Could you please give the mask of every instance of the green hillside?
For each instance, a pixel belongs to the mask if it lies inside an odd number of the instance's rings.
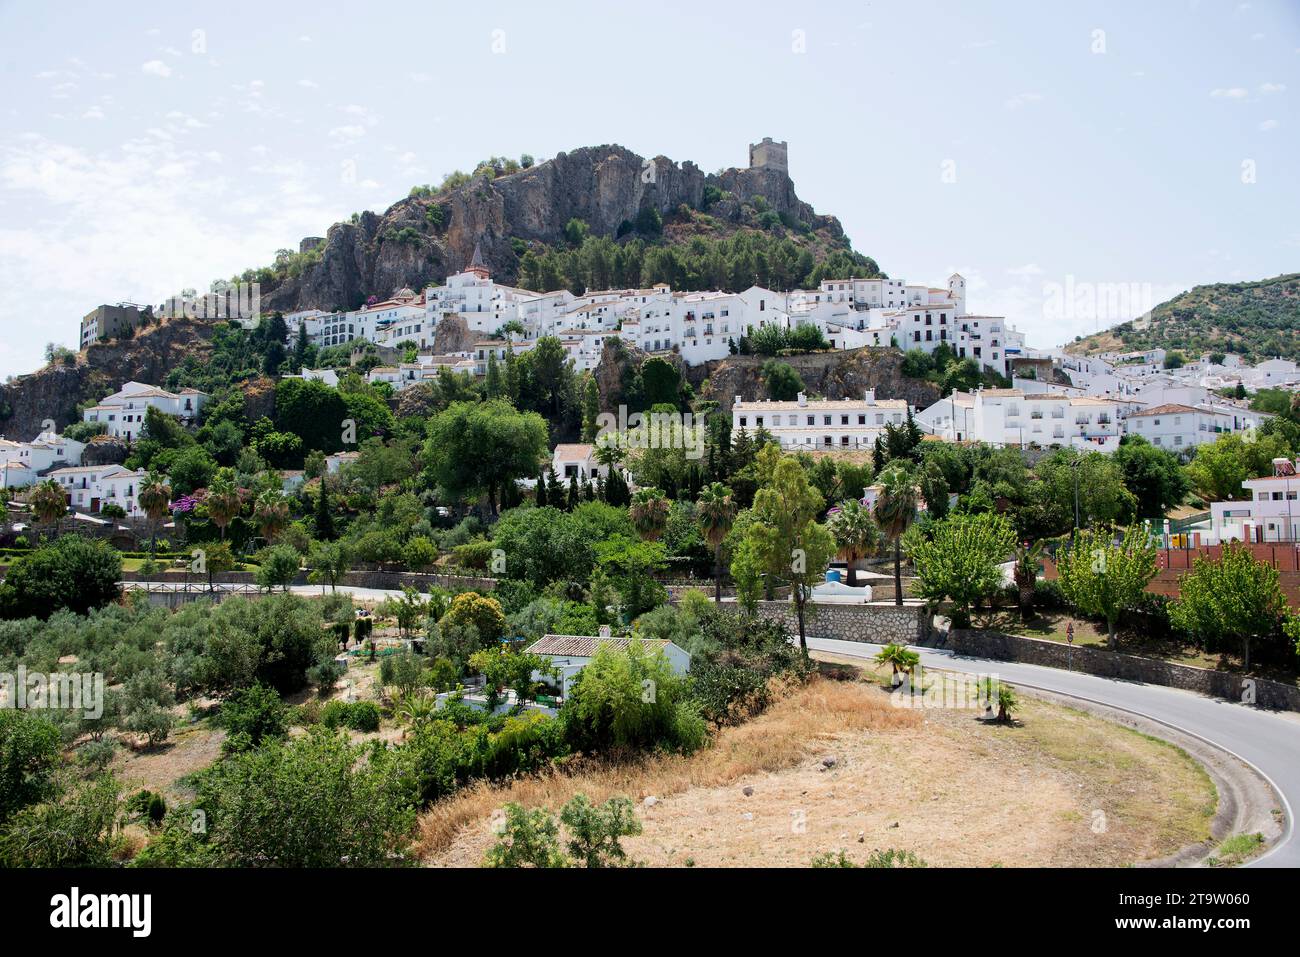
[[[1084,354],[1116,350],[1141,350],[1158,347],[1181,351],[1191,358],[1209,352],[1236,352],[1252,362],[1276,356],[1300,360],[1300,272],[1257,281],[1198,286],[1154,308],[1149,316],[1128,322],[1096,335],[1082,338],[1067,348],[1071,352]]]

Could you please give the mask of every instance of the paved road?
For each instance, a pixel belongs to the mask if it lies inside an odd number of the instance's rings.
[[[122,586],[127,590],[144,590],[158,592],[187,592],[200,597],[208,591],[204,583],[150,582],[124,581]],[[379,589],[339,584],[336,589],[338,593],[350,595],[359,601],[381,601],[386,598],[395,597],[400,598],[404,593],[399,589]],[[248,595],[265,594],[243,583],[218,583],[213,584],[213,590]],[[319,597],[330,593],[330,587],[317,585],[290,585],[290,593],[311,597]]]
[[[1284,837],[1270,852],[1253,862],[1251,866],[1300,867],[1300,841],[1292,824],[1293,810],[1300,806],[1300,717],[1292,713],[1275,713],[1167,687],[1134,683],[1046,667],[980,658],[957,657],[949,650],[913,647],[921,656],[922,666],[971,673],[995,674],[1009,683],[1068,695],[1136,713],[1204,739],[1249,763],[1271,781],[1286,805],[1287,823]],[[879,645],[809,637],[809,648],[852,657],[869,657],[879,650]]]

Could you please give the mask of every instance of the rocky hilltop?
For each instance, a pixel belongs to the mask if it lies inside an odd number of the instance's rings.
[[[521,255],[533,246],[563,244],[565,226],[572,218],[584,221],[593,236],[615,238],[644,210],[652,207],[664,221],[663,242],[687,241],[695,232],[684,211],[701,211],[707,205],[708,227],[716,237],[754,227],[755,203],[799,228],[791,233],[820,260],[829,250],[852,251],[836,217],[819,215],[796,195],[793,182],[784,171],[767,167],[728,170],[706,175],[693,162],[676,163],[662,155],[648,160],[619,145],[579,148],[510,175],[479,174],[456,186],[415,194],[394,204],[385,213],[364,212],[331,227],[323,240],[307,239],[299,246],[303,260],[293,271],[262,280],[263,308],[285,312],[310,308],[334,310],[358,308],[369,295],[386,296],[403,287],[418,290],[468,266],[477,242],[494,277],[507,283],[517,280]]]

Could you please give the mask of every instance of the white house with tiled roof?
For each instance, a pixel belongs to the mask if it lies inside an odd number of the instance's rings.
[[[923,430],[946,441],[961,442],[982,442],[998,446],[1073,447],[1088,451],[1112,452],[1117,448],[1123,431],[1122,412],[1124,405],[1117,399],[1056,393],[1028,393],[1021,389],[979,389],[968,393],[957,391],[916,414],[915,421]]]
[[[16,442],[0,437],[0,466],[7,464],[15,467],[10,480],[0,487],[22,487],[36,481],[38,476],[58,464],[64,466],[76,466],[81,464],[85,447],[84,443],[65,438],[52,431],[44,431],[30,442]]]
[[[732,408],[732,437],[742,429],[751,434],[761,429],[769,433],[786,449],[870,449],[888,425],[900,426],[906,422],[908,404],[902,399],[877,399],[874,390],[868,390],[861,399],[810,399],[801,391],[795,401],[743,401],[736,395]]]
[[[563,696],[567,697],[574,677],[586,667],[602,646],[608,646],[618,650],[625,650],[633,640],[638,641],[644,650],[652,654],[662,654],[675,674],[682,675],[690,671],[691,655],[671,641],[660,639],[611,638],[609,626],[602,626],[599,636],[583,636],[548,634],[528,647],[526,651],[546,658],[558,674]],[[547,676],[534,672],[534,681],[544,680]]]
[[[144,383],[129,381],[117,392],[104,398],[96,405],[85,410],[82,421],[104,423],[109,434],[132,441],[138,438],[144,423],[146,410],[151,407],[180,419],[188,425],[196,422],[202,408],[210,397],[197,389],[187,388],[175,393]]]
[[[145,514],[138,504],[137,497],[140,484],[148,477],[145,470],[129,470],[120,465],[98,465],[60,468],[49,473],[48,478],[56,482],[63,490],[71,507],[83,512],[99,512],[106,504],[117,504],[131,517],[141,517]]]
[[[1157,406],[1131,413],[1125,423],[1128,434],[1141,436],[1154,445],[1174,451],[1189,450],[1197,445],[1216,441],[1220,435],[1256,428],[1269,416],[1233,406],[1195,405],[1171,404]]]
[[[608,467],[598,463],[595,457],[595,445],[588,443],[560,443],[553,452],[551,467],[559,478],[566,482],[571,478],[576,478],[581,485],[595,479],[598,475],[605,478],[608,474]]]
[[[354,463],[360,456],[360,451],[342,451],[329,454],[325,458],[326,470],[328,474],[336,474],[345,466]]]

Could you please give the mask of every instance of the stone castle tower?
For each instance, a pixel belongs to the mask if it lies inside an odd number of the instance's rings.
[[[769,137],[764,137],[761,143],[749,145],[749,162],[750,168],[769,168],[788,174],[788,145],[786,141],[775,142]]]

